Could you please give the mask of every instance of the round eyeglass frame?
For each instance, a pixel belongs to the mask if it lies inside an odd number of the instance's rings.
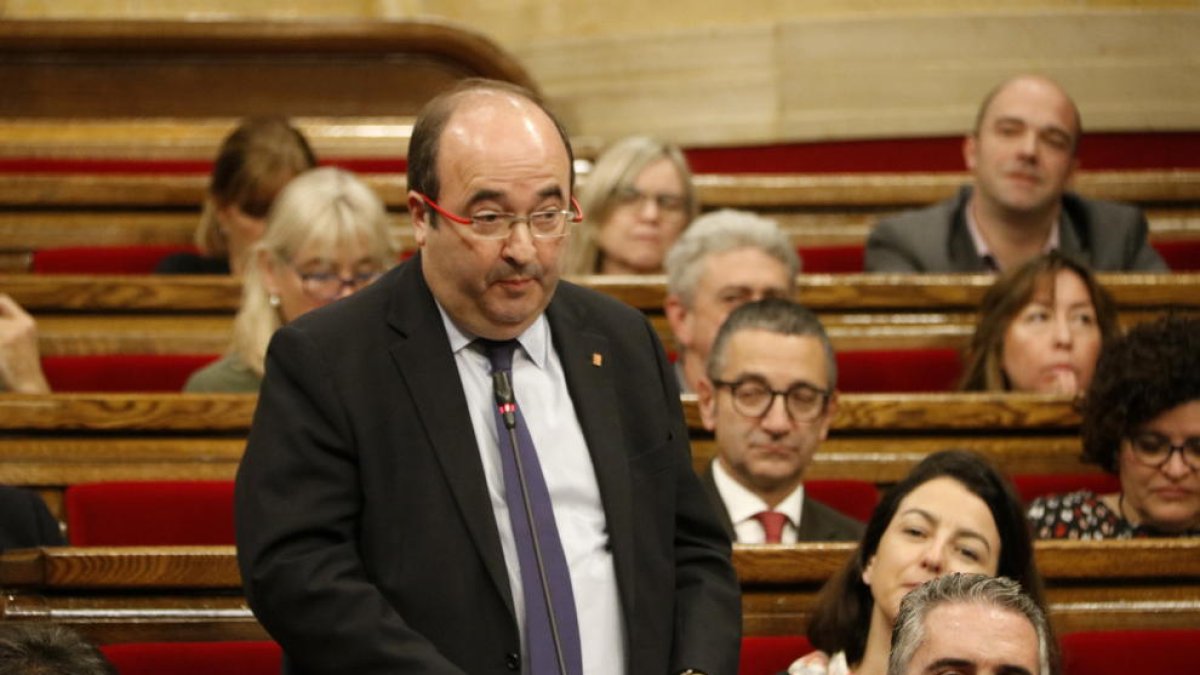
[[[798,422],[811,422],[819,418],[827,410],[830,392],[803,382],[797,383],[783,390],[774,389],[765,382],[757,378],[747,378],[733,381],[713,379],[712,384],[716,387],[724,387],[729,389],[733,407],[738,413],[751,418],[761,418],[766,416],[774,405],[776,398],[783,397],[785,410],[791,420]],[[761,410],[745,409],[745,403],[738,395],[738,390],[747,385],[755,385],[771,395],[765,405],[761,406]],[[819,403],[810,411],[799,414],[793,408],[791,395],[798,390],[806,390],[817,394]]]

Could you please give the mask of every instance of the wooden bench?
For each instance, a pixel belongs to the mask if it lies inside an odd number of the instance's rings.
[[[38,488],[55,514],[62,516],[62,493],[68,485],[85,482],[137,480],[232,480],[237,470],[257,399],[248,394],[110,394],[0,395],[0,483]],[[1079,460],[1078,417],[1069,400],[1037,395],[962,394],[848,395],[843,395],[830,437],[822,446],[807,474],[812,479],[861,479],[883,486],[896,482],[928,453],[951,447],[969,448],[987,455],[1009,474],[1074,474],[1100,471]],[[684,396],[684,409],[691,435],[695,469],[702,471],[715,452],[712,436],[702,428],[694,396]]]
[[[30,252],[51,247],[135,244],[188,244],[206,193],[206,173],[105,173],[95,166],[90,173],[0,173],[0,262],[5,270],[28,270]],[[953,193],[968,177],[964,174],[947,173],[893,174],[700,175],[696,179],[699,197],[705,209],[732,207],[757,211],[777,219],[798,246],[862,246],[872,224],[883,215],[932,203]],[[1168,170],[1164,171],[1100,171],[1081,174],[1077,182],[1082,193],[1091,197],[1128,201],[1145,208],[1150,221],[1152,242],[1190,241],[1200,237],[1200,171]],[[377,190],[394,213],[393,234],[398,247],[410,251],[414,246],[405,214],[407,192],[403,173],[397,172],[364,174],[365,180]],[[345,132],[352,140],[401,132],[385,125],[382,131],[366,123]],[[312,122],[310,127],[332,136],[334,124]],[[355,168],[351,157],[340,155],[331,157]],[[0,140],[5,130],[0,120]]]
[[[0,274],[0,286],[38,319],[42,352],[47,355],[110,353],[221,353],[226,349],[232,317],[240,301],[240,282],[227,277],[40,275]],[[798,279],[798,299],[820,315],[837,349],[963,348],[974,330],[976,306],[995,278],[988,275],[801,275]],[[1124,323],[1138,322],[1170,310],[1196,311],[1200,306],[1200,274],[1102,274],[1099,279],[1114,294]],[[613,296],[645,312],[666,344],[671,344],[671,333],[661,310],[666,291],[663,277],[597,277],[578,278],[581,283]]]
[[[137,641],[175,641],[265,639],[266,635],[244,602],[233,547],[160,547],[98,548],[49,548],[8,551],[0,557],[0,621],[53,622],[72,626],[101,644]],[[1200,620],[1200,539],[1164,539],[1096,542],[1037,542],[1035,550],[1039,567],[1045,579],[1051,620],[1059,632],[1102,629],[1195,627]],[[852,544],[803,544],[790,547],[736,547],[733,561],[743,588],[743,627],[746,635],[803,635],[816,592],[854,550]]]

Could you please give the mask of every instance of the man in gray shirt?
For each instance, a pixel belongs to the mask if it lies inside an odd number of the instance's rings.
[[[1082,128],[1077,106],[1057,83],[1041,76],[1021,75],[1004,82],[990,93],[980,108],[974,130],[964,141],[964,159],[974,179],[952,198],[932,206],[882,220],[869,235],[864,255],[867,272],[1003,272],[1053,248],[1099,271],[1166,271],[1166,264],[1147,241],[1147,223],[1141,212],[1133,206],[1084,199],[1065,190],[1078,164],[1077,151]]]

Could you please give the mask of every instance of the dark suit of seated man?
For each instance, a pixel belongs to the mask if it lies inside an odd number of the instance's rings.
[[[932,206],[882,220],[867,238],[864,267],[869,272],[969,273],[1007,271],[1052,248],[1098,271],[1165,271],[1167,266],[1147,240],[1148,226],[1142,213],[1134,206],[1084,199],[1065,190],[1078,164],[1077,151],[1082,128],[1078,108],[1063,89],[1053,81],[1037,76],[1018,76],[998,86],[983,101],[973,131],[964,141],[963,153],[974,181],[952,198]]]
[[[20,488],[0,485],[0,550],[45,546],[60,546],[66,544],[58,522],[50,512],[42,498],[36,493]]]
[[[861,523],[804,495],[803,476],[821,442],[825,439],[837,407],[836,364],[831,344],[816,315],[791,300],[768,299],[746,304],[733,311],[719,330],[709,357],[707,377],[700,381],[698,395],[704,425],[715,433],[718,454],[703,477],[711,499],[719,511],[726,528],[738,543],[794,543],[798,541],[856,541],[864,528]]]
[[[668,359],[643,314],[599,293],[559,280],[559,259],[571,224],[583,218],[573,197],[573,157],[564,128],[526,91],[497,82],[473,81],[428,103],[414,126],[408,157],[408,207],[420,253],[356,294],[305,315],[276,332],[269,349],[261,395],[235,489],[238,555],[248,603],[284,651],[287,672],[378,674],[736,673],[741,632],[740,598],[729,545],[692,469],[686,427]]]

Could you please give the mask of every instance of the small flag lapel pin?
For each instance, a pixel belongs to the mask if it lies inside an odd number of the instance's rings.
[[[592,365],[596,367],[602,366],[603,362],[603,356],[597,352],[592,354]]]

